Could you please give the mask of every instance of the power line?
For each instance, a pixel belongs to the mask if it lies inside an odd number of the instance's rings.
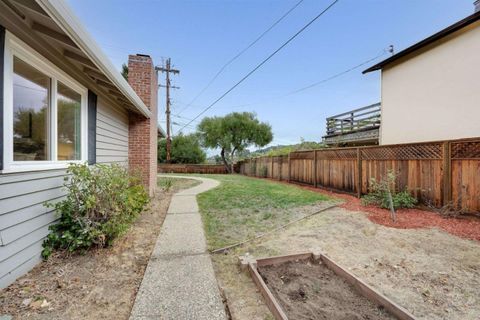
[[[208,83],[183,109],[179,111],[179,114],[186,110],[188,108],[207,90],[225,69],[232,63],[253,46],[285,18],[305,0],[300,0],[292,7],[278,19],[267,29],[259,36],[252,42],[233,57],[226,63],[225,63]]]
[[[295,90],[290,92],[283,96],[287,96],[291,95],[307,90],[311,88],[332,80],[357,69],[367,64],[368,64],[384,55],[388,52],[385,48],[380,54],[357,65],[343,71],[331,76],[311,84]]]
[[[187,123],[182,122],[172,121],[170,123],[171,126],[183,126]],[[196,127],[193,125],[188,125],[188,127],[193,129]],[[165,120],[161,120],[158,122],[165,123],[167,122]]]
[[[377,55],[374,57],[364,61],[356,65],[333,75],[300,88],[292,91],[288,93],[273,97],[266,100],[228,107],[228,108],[232,108],[245,107],[259,104],[268,102],[269,100],[273,100],[282,98],[299,93],[317,86],[328,82],[337,78],[353,71],[359,68],[372,62],[388,53],[392,53],[392,46],[390,46],[383,50]]]
[[[266,99],[262,101],[248,103],[240,105],[230,106],[228,108],[248,107],[249,106],[266,103],[272,100],[283,98],[292,95],[294,95],[333,80],[342,76],[358,69],[385,55],[390,52],[391,54],[391,48],[386,48],[377,55],[360,63],[355,65],[335,74],[315,82],[294,90],[287,93]],[[172,116],[185,120],[193,120],[187,117],[176,114],[172,114]],[[199,122],[197,119],[192,122]]]
[[[171,114],[172,116],[177,118],[189,121],[193,119],[187,117],[181,116],[177,114]],[[196,120],[194,120],[194,122],[199,122]]]
[[[216,104],[226,96],[254,73],[268,61],[286,46],[311,25],[331,8],[341,0],[335,0],[326,8],[311,20],[303,27],[292,36],[277,49],[261,62],[253,69],[248,73],[229,89],[213,102],[202,111],[190,121],[187,125],[197,119]],[[180,131],[183,129],[181,127]]]

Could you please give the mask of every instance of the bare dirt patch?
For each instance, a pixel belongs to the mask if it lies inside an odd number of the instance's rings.
[[[82,255],[75,255],[55,254],[4,290],[0,291],[0,315],[5,314],[11,315],[16,319],[128,319],[138,289],[142,280],[144,272],[166,214],[172,193],[158,190],[148,209],[144,211],[128,232],[116,241],[113,246],[105,249],[93,249]],[[186,188],[192,184],[187,181],[181,185]],[[172,190],[179,190],[176,185]]]
[[[272,319],[264,304],[256,308],[255,302],[262,299],[251,281],[247,284],[244,283],[246,275],[239,276],[240,272],[236,257],[248,253],[259,258],[269,256],[290,254],[312,250],[318,250],[330,257],[358,277],[409,311],[419,319],[478,320],[480,313],[480,243],[454,236],[439,229],[399,229],[387,227],[373,223],[368,217],[368,213],[354,212],[341,208],[335,208],[327,211],[291,226],[286,229],[231,251],[226,255],[214,256],[217,275],[220,284],[225,292],[234,319]],[[244,310],[239,302],[248,300],[251,306],[248,310]]]
[[[259,272],[265,282],[290,319],[349,319],[354,320],[367,319],[371,320],[390,319],[396,319],[383,309],[357,293],[353,287],[320,262],[321,263],[313,263],[309,261],[292,261],[281,264],[259,267]]]

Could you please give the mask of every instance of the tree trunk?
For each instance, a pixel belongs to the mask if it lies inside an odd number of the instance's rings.
[[[231,153],[231,168],[230,172],[231,174],[235,173],[234,166],[234,155],[235,149],[233,149],[233,151]]]
[[[227,172],[230,173],[231,173],[229,164],[228,163],[225,158],[225,151],[222,147],[221,153],[221,157],[225,167],[226,167]]]

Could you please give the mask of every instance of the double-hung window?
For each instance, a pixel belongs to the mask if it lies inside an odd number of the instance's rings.
[[[69,163],[85,161],[87,156],[87,89],[80,85],[65,73],[11,34],[7,33],[5,45],[4,104],[4,172],[15,171],[44,170],[51,168],[65,168]]]

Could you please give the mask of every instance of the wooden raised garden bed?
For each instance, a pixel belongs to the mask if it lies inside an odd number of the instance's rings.
[[[264,298],[272,314],[279,320],[296,319],[331,319],[335,318],[386,319],[415,320],[414,316],[406,310],[340,266],[325,255],[310,252],[298,254],[257,259],[241,257],[241,264],[248,269],[253,279]]]

